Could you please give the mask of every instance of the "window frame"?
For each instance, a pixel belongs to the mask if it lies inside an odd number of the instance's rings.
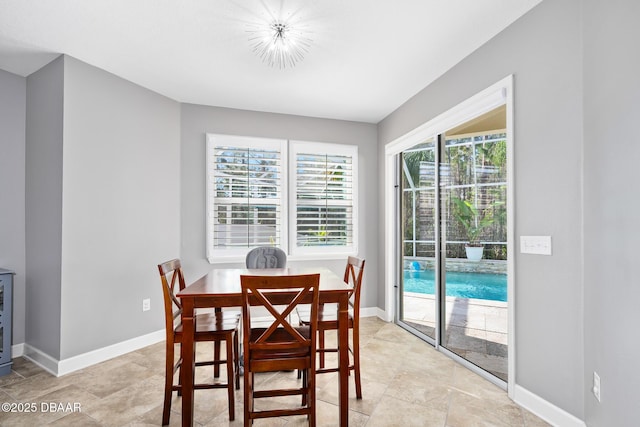
[[[358,254],[358,145],[306,141],[259,137],[206,133],[205,173],[206,189],[205,213],[206,257],[210,264],[244,261],[246,254],[253,246],[219,249],[214,247],[215,184],[213,163],[215,146],[225,145],[242,148],[279,148],[281,153],[280,202],[280,248],[286,252],[289,260],[338,259]],[[296,237],[297,213],[296,177],[296,153],[301,151],[312,154],[352,156],[352,196],[351,200],[352,216],[352,240],[349,246],[323,246],[297,247]]]
[[[249,148],[262,149],[267,148],[280,150],[280,200],[279,204],[281,213],[279,235],[280,247],[288,253],[287,227],[288,223],[288,211],[286,207],[288,183],[286,182],[288,178],[287,168],[288,158],[288,147],[286,139],[282,139],[216,134],[206,134],[205,174],[206,188],[205,222],[206,244],[206,257],[210,263],[233,262],[244,258],[252,246],[232,248],[222,250],[214,248],[214,226],[215,198],[214,194],[216,190],[213,175],[212,160],[215,155],[214,151],[216,146],[227,145],[239,148]]]
[[[289,180],[290,186],[288,207],[289,211],[289,227],[288,225],[290,255],[295,257],[310,258],[326,257],[333,258],[341,258],[345,256],[358,254],[358,147],[353,145],[317,142],[312,142],[296,140],[291,140],[289,147]],[[297,222],[297,194],[295,190],[298,176],[296,172],[296,156],[297,152],[305,152],[310,154],[351,156],[352,162],[352,217],[352,245],[338,246],[322,246],[298,247],[296,234]]]

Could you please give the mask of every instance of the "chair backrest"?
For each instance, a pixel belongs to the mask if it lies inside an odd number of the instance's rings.
[[[165,326],[167,338],[167,342],[173,341],[173,334],[175,323],[175,319],[181,315],[182,311],[182,305],[180,301],[175,295],[178,291],[185,289],[185,283],[184,276],[179,259],[174,259],[158,265],[162,286],[164,300],[165,318]],[[176,290],[176,284],[179,289]]]
[[[354,318],[359,319],[360,300],[360,296],[362,284],[362,280],[365,264],[365,260],[350,256],[349,255],[344,275],[344,282],[352,286],[353,290],[352,295],[349,302],[354,311]]]
[[[282,268],[286,267],[287,259],[286,253],[281,249],[277,247],[267,246],[253,248],[246,254],[246,268],[252,269],[275,268]]]
[[[311,348],[315,355],[315,347],[319,301],[319,274],[310,274],[308,275],[271,276],[241,276],[241,283],[243,298],[243,329],[245,350],[266,350],[270,351],[279,350],[287,351],[304,348]],[[309,337],[303,336],[289,321],[289,316],[299,304],[311,304],[311,320]],[[264,317],[260,317],[260,325],[264,331],[251,342],[251,332],[252,326],[250,306],[264,306],[274,318],[268,326],[264,324]],[[283,328],[289,334],[281,334]],[[286,293],[282,291],[290,291]]]

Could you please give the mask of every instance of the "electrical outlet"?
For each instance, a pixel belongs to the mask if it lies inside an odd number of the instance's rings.
[[[143,299],[142,304],[142,311],[149,311],[150,309],[150,300],[148,297],[147,299]]]
[[[601,400],[601,383],[599,375],[594,371],[593,376],[593,387],[592,391],[594,395],[598,401],[599,403]]]

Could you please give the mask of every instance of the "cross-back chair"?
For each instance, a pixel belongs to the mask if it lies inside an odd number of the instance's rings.
[[[243,304],[244,388],[244,422],[247,427],[256,418],[276,417],[307,414],[310,426],[315,426],[315,415],[316,405],[315,382],[317,315],[319,303],[319,274],[305,275],[275,276],[241,276]],[[292,369],[302,371],[302,383],[299,387],[264,390],[255,390],[255,373],[267,372],[291,371]],[[302,395],[302,407],[258,410],[255,406],[255,398]],[[299,304],[309,304],[313,319],[308,325],[294,327],[289,321],[289,316]],[[274,319],[269,325],[265,325],[263,317],[258,320],[259,328],[252,323],[250,306],[263,306]]]
[[[351,354],[352,362],[349,366],[349,370],[354,371],[356,394],[357,399],[362,399],[360,364],[359,337],[360,297],[365,263],[364,259],[349,256],[347,262],[344,274],[344,282],[352,286],[352,291],[349,302],[351,308],[349,314],[348,323],[348,327],[353,330],[352,337],[352,343],[350,343],[349,350]],[[325,307],[321,304],[319,309],[318,322],[318,340],[319,368],[315,371],[318,373],[337,372],[339,368],[325,368],[325,354],[331,352],[338,352],[338,347],[330,348],[325,345],[325,331],[334,330],[338,330],[338,323],[336,307]],[[300,307],[297,312],[301,325],[307,325],[314,319],[309,309],[305,307]]]
[[[234,420],[235,416],[234,395],[234,378],[235,388],[239,389],[240,383],[238,371],[238,328],[240,316],[238,312],[228,313],[218,310],[214,313],[197,314],[195,319],[196,329],[194,341],[199,342],[210,341],[215,345],[213,361],[197,361],[195,366],[214,366],[214,382],[205,384],[195,384],[194,389],[226,388],[228,392],[229,408],[229,420]],[[166,355],[164,401],[163,408],[162,425],[169,425],[172,395],[175,390],[180,396],[182,390],[181,383],[174,384],[174,374],[180,371],[183,362],[182,351],[183,334],[180,318],[182,311],[182,304],[175,294],[185,288],[185,282],[180,260],[174,259],[158,265],[162,286],[164,301],[166,337]],[[226,365],[227,371],[227,378],[226,382],[217,381],[220,365]],[[220,344],[224,341],[226,345],[226,359],[220,359]],[[180,344],[179,357],[175,361],[175,344]]]

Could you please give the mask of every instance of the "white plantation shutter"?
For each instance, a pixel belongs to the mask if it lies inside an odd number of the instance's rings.
[[[224,135],[207,135],[207,246],[208,258],[212,262],[216,259],[244,255],[249,248],[257,246],[274,246],[283,247],[286,241],[283,237],[286,212],[283,206],[285,182],[285,177],[286,141],[260,138],[240,137]]]
[[[210,262],[234,262],[242,260],[250,248],[258,246],[275,246],[281,248],[290,255],[330,257],[340,257],[357,253],[357,146],[224,135],[207,134],[206,185],[207,257]]]
[[[356,234],[356,205],[357,147],[353,146],[319,143],[293,142],[291,150],[291,177],[292,189],[291,223],[290,230],[296,234],[290,237],[293,253],[351,252],[355,250]]]

